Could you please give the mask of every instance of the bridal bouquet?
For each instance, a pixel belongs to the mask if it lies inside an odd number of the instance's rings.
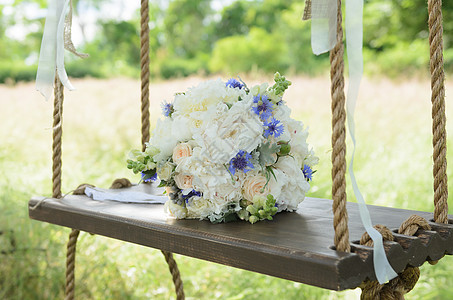
[[[249,88],[242,80],[231,79],[226,82],[215,80],[204,82],[183,92],[175,95],[173,102],[162,104],[164,119],[159,119],[151,138],[144,152],[133,150],[128,161],[128,167],[135,173],[141,173],[143,182],[160,179],[160,186],[165,186],[169,199],[165,205],[166,212],[177,218],[207,219],[214,223],[231,221],[241,219],[254,223],[260,220],[272,220],[272,216],[281,211],[294,211],[303,200],[312,180],[313,167],[319,161],[306,142],[308,134],[302,123],[290,118],[290,110],[283,100],[284,92],[291,83],[278,73],[274,75],[275,84],[270,86],[266,83]]]

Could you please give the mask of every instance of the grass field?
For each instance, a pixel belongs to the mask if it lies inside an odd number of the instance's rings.
[[[51,125],[52,103],[44,101],[31,84],[19,84],[15,86],[0,86],[0,299],[63,299],[65,248],[69,229],[29,220],[26,203],[32,195],[51,195]],[[416,79],[394,82],[383,79],[364,79],[356,113],[358,145],[356,157],[356,176],[367,203],[373,204],[432,211],[432,161],[430,87],[429,80]],[[64,108],[63,159],[63,193],[71,191],[80,183],[87,182],[106,188],[115,178],[126,177],[139,181],[125,166],[125,156],[130,149],[140,147],[139,82],[131,79],[73,81],[78,90],[66,93]],[[170,299],[175,298],[169,272],[160,251],[83,233],[79,237],[76,273],[76,296],[80,299]],[[176,255],[183,278],[188,299],[348,299],[360,297],[360,290],[336,293],[280,279]],[[324,78],[291,78],[293,83],[286,96],[295,118],[302,120],[310,129],[309,141],[321,159],[309,196],[330,198],[330,93],[328,77]],[[422,267],[422,277],[407,299],[453,299],[453,257],[447,257],[434,267],[427,264]],[[193,78],[153,83],[151,87],[152,119],[158,118],[160,111],[159,103],[164,99],[171,100],[173,94],[197,83],[201,78]],[[447,104],[448,132],[453,133],[453,107]],[[453,165],[453,145],[451,137],[448,141],[448,157]],[[447,83],[447,100],[453,89],[453,80]],[[448,173],[452,193],[453,168],[449,166]],[[258,82],[257,78],[245,78],[248,83]],[[348,187],[349,200],[353,201],[351,188]],[[258,80],[272,81],[271,77]]]

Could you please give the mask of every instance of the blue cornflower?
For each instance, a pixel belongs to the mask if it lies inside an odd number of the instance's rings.
[[[278,120],[274,118],[272,118],[270,122],[265,121],[264,125],[268,127],[267,128],[264,133],[264,135],[266,138],[270,136],[271,135],[276,138],[282,135],[284,131],[284,127],[282,123]]]
[[[226,85],[227,87],[236,88],[242,89],[244,86],[244,84],[243,84],[237,80],[233,78],[230,78],[226,83]]]
[[[254,168],[254,167],[250,160],[252,157],[250,153],[243,151],[245,150],[240,150],[236,156],[230,160],[229,167],[230,168],[228,168],[232,175],[234,175],[236,171],[241,170],[245,173],[249,171]],[[249,169],[246,168],[251,168]]]
[[[150,175],[143,172],[141,172],[141,177],[142,181],[146,183],[149,182],[153,182],[157,180],[157,172],[155,173],[150,177],[148,176]]]
[[[265,121],[271,117],[272,115],[273,104],[268,100],[268,96],[266,95],[262,95],[262,96],[259,94],[253,98],[253,102],[258,105],[253,107],[252,106],[252,111],[259,116],[260,116],[261,120]]]
[[[305,164],[302,171],[303,171],[304,176],[307,181],[311,181],[313,176],[313,171],[310,166],[309,166]]]
[[[189,199],[195,196],[201,197],[202,196],[201,192],[197,191],[193,189],[192,188],[192,192],[191,190],[187,195],[182,194],[182,197],[186,203],[188,203]]]
[[[174,111],[174,108],[172,103],[169,103],[165,101],[164,100],[161,104],[162,112],[165,117],[171,117],[171,115]]]

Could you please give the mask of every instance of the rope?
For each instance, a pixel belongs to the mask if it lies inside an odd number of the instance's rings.
[[[61,173],[62,161],[61,157],[62,125],[62,116],[64,96],[64,90],[63,85],[57,75],[55,78],[54,99],[53,124],[52,165],[52,198],[62,198],[61,187]],[[72,229],[69,238],[67,249],[66,274],[66,280],[65,299],[69,300],[74,299],[75,281],[74,269],[75,265],[75,254],[77,239],[80,230]]]
[[[148,0],[142,0],[140,12],[141,16],[141,31],[140,35],[141,45],[140,57],[141,65],[141,119],[142,147],[142,151],[146,149],[146,144],[150,138],[150,121],[149,104],[150,106],[149,97],[149,76],[150,78],[149,66],[150,62],[149,55],[149,10]],[[173,257],[172,253],[164,251],[162,252],[168,264],[175,287],[177,298],[179,300],[185,299],[182,282],[177,264]]]
[[[378,225],[373,226],[377,231],[381,233],[382,236],[384,241],[394,241],[394,238],[392,232],[385,226],[380,224],[376,224]],[[370,236],[369,236],[368,232],[365,232],[361,237],[360,241],[360,245],[364,245],[369,247],[373,247],[374,243]]]
[[[141,7],[140,11],[141,15],[141,31],[140,35],[141,45],[140,55],[141,67],[141,120],[142,128],[141,126],[142,138],[142,151],[146,150],[145,149],[145,143],[149,141],[150,137],[150,130],[149,117],[150,119],[149,108],[150,104],[149,99],[149,79],[150,75],[149,70],[149,62],[150,64],[149,55],[149,11],[148,0],[141,0]]]
[[[69,236],[69,240],[67,246],[66,270],[66,283],[65,296],[65,300],[70,300],[74,299],[75,287],[75,263],[76,249],[77,239],[79,235],[80,231],[76,229],[72,229],[72,230]]]
[[[414,236],[416,233],[420,228],[424,230],[431,230],[431,228],[427,221],[423,218],[417,215],[411,215],[407,220],[402,223],[398,231],[399,235],[400,234],[411,236]]]
[[[61,172],[62,162],[61,158],[62,138],[62,115],[64,96],[64,92],[63,85],[57,75],[55,77],[54,99],[53,122],[53,133],[52,156],[52,198],[61,198]]]
[[[428,5],[429,21],[428,19],[429,29],[430,61],[431,81],[431,88],[432,92],[431,99],[432,103],[433,133],[433,158],[434,164],[433,168],[434,186],[434,203],[435,207],[434,214],[434,221],[440,223],[448,223],[448,194],[446,149],[446,127],[445,104],[444,72],[443,65],[443,45],[442,8],[442,0],[429,0]]]
[[[184,300],[185,296],[183,288],[183,283],[181,279],[179,270],[175,260],[172,253],[166,251],[162,251],[162,252],[169,267],[169,269],[172,275],[173,283],[174,281],[175,291],[177,296],[177,300]]]
[[[420,277],[420,271],[418,267],[412,267],[408,266],[405,270],[398,274],[398,276],[385,284],[381,284],[377,281],[366,280],[359,286],[362,289],[361,300],[404,299],[404,295],[412,290]],[[401,225],[397,233],[410,236],[414,236],[419,229],[430,230],[431,228],[425,219],[416,215],[412,215],[405,221]],[[392,232],[385,225],[377,225],[373,227],[380,232],[383,237],[384,241],[393,241],[394,239]],[[366,231],[361,237],[360,244],[372,247],[374,243]]]
[[[345,121],[346,119],[345,102],[344,85],[344,61],[343,59],[344,51],[341,6],[341,0],[338,0],[337,27],[337,43],[330,53],[331,75],[332,118],[332,189],[335,237],[334,242],[337,250],[346,252],[350,252],[348,224],[348,216],[346,206],[346,183],[345,179],[346,165]]]
[[[119,189],[123,188],[130,187],[132,186],[131,182],[126,178],[118,178],[120,179],[115,179],[112,184],[111,183],[110,189]]]
[[[85,195],[85,188],[88,187],[94,188],[95,186],[90,184],[84,183],[85,184],[81,184],[71,193],[74,195]]]
[[[64,87],[57,75],[55,78],[54,99],[53,124],[53,137],[52,154],[53,152],[52,161],[52,198],[62,198],[61,187],[61,173],[62,161],[61,157],[62,133],[62,116],[64,96]],[[73,228],[70,234],[67,249],[66,272],[66,278],[65,299],[68,300],[74,299],[75,281],[74,269],[75,267],[75,254],[77,239],[80,231]]]
[[[304,20],[308,20],[311,19],[311,0],[305,0],[305,5],[303,17],[302,19]]]

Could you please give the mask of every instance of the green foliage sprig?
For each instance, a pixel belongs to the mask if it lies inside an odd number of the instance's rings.
[[[245,207],[237,213],[240,219],[248,221],[253,224],[261,220],[273,220],[272,216],[276,214],[278,210],[275,204],[277,200],[270,193],[267,197],[259,195],[255,195],[252,202],[247,202],[243,200],[240,206]]]
[[[283,76],[278,72],[277,71],[274,75],[274,79],[275,83],[271,88],[271,89],[275,94],[276,96],[281,97],[282,97],[284,93],[292,83]]]

